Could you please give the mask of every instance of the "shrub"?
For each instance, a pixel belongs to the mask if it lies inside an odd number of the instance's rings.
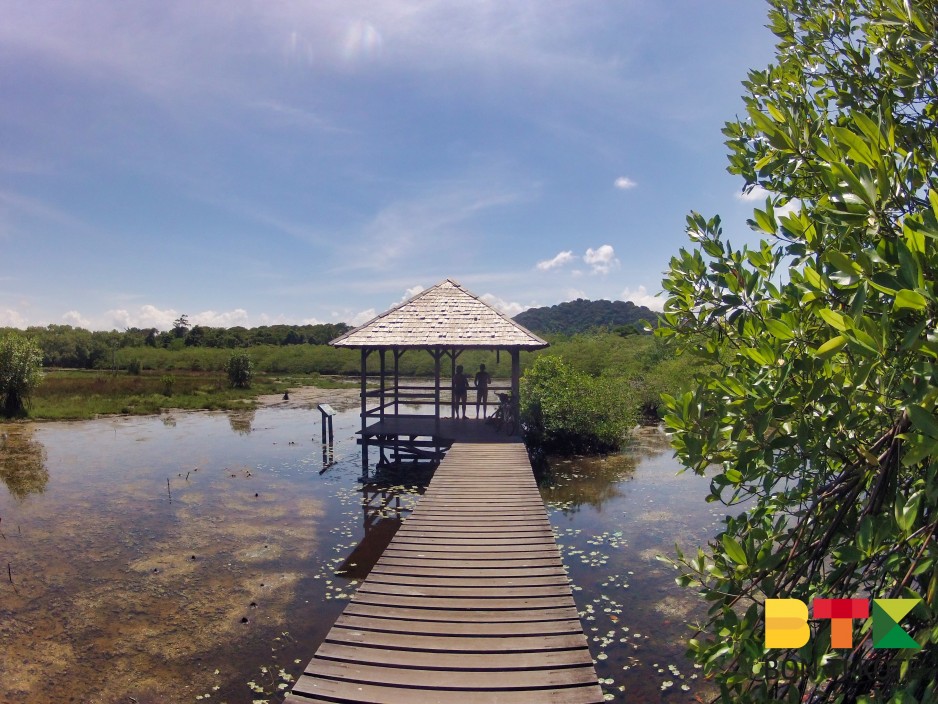
[[[176,379],[173,375],[163,375],[160,380],[162,387],[163,396],[164,395],[168,397],[172,395]]]
[[[28,407],[32,394],[43,378],[42,367],[43,354],[39,347],[32,340],[15,333],[10,333],[0,338],[0,414],[10,417],[23,415]]]
[[[615,450],[621,447],[628,431],[636,422],[635,406],[626,379],[606,376],[596,378],[574,370],[560,357],[546,356],[538,359],[525,373],[521,381],[521,415],[527,443],[534,449],[559,454],[592,453]]]
[[[136,376],[140,375],[142,370],[142,363],[140,359],[135,357],[129,360],[127,364],[127,370],[128,374]]]
[[[236,352],[229,357],[225,369],[231,386],[235,388],[249,388],[253,377],[254,364],[250,356],[244,352]]]

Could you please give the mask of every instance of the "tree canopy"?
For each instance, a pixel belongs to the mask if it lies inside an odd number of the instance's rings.
[[[719,684],[722,700],[737,702],[922,702],[938,700],[935,595],[938,586],[938,416],[938,352],[936,272],[938,257],[938,4],[921,0],[770,0],[769,27],[778,39],[775,64],[747,75],[745,116],[725,125],[731,173],[744,177],[746,190],[764,189],[767,197],[748,223],[763,238],[757,246],[735,248],[723,237],[720,218],[691,213],[686,231],[695,245],[672,259],[664,285],[668,295],[661,335],[678,341],[703,339],[713,366],[703,369],[692,392],[665,399],[677,454],[688,468],[712,475],[710,500],[737,507],[709,549],[677,557],[683,583],[696,585],[712,604],[709,620],[690,644],[694,657]],[[871,648],[869,627],[855,621],[853,649],[831,649],[831,621],[817,620],[807,645],[789,650],[764,648],[764,599],[795,598],[810,604],[814,597],[921,599],[901,625],[923,649],[897,650]],[[766,662],[796,661],[795,677],[779,678],[766,673]]]
[[[577,299],[551,306],[529,309],[514,317],[515,321],[537,334],[554,333],[573,335],[603,328],[615,330],[621,328],[624,334],[632,334],[644,328],[644,323],[655,324],[657,320],[657,314],[646,307],[636,305],[629,301],[618,301]]]
[[[34,341],[16,333],[8,333],[0,337],[0,415],[10,417],[23,415],[28,407],[31,396],[42,379],[42,354]]]

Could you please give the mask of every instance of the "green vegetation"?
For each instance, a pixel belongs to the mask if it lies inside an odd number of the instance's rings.
[[[521,414],[527,444],[552,454],[591,454],[619,449],[637,419],[637,410],[627,379],[619,376],[606,376],[594,377],[574,369],[557,356],[542,356],[524,374],[521,387]]]
[[[515,316],[514,320],[537,334],[564,334],[569,335],[606,329],[620,332],[624,335],[642,332],[646,323],[653,325],[657,324],[658,314],[643,306],[637,306],[631,302],[600,300],[595,301],[579,299],[551,306],[529,309]]]
[[[521,384],[521,412],[527,445],[533,449],[553,454],[584,454],[613,451],[627,442],[630,429],[639,421],[658,421],[661,393],[674,394],[684,390],[701,360],[692,352],[678,356],[661,340],[642,335],[622,336],[610,332],[553,338],[551,347],[530,356]]]
[[[225,371],[229,382],[233,388],[243,389],[250,388],[252,379],[254,375],[254,366],[250,355],[245,352],[236,352],[230,356],[226,363]]]
[[[282,393],[284,389],[307,385],[347,387],[315,375],[302,377],[262,375],[256,376],[251,389],[233,389],[225,374],[218,372],[177,372],[173,374],[145,373],[137,376],[81,370],[54,370],[47,373],[44,382],[34,395],[30,416],[47,420],[84,419],[106,414],[130,414],[139,415],[157,413],[166,408],[216,410],[252,407],[258,394]]]
[[[14,332],[9,332],[0,337],[0,415],[11,417],[23,416],[29,407],[32,396],[42,380],[43,376],[41,365],[42,356],[38,347],[33,341]]]
[[[695,347],[701,335],[712,366],[701,371],[695,390],[667,398],[667,421],[680,460],[699,474],[716,465],[709,499],[739,507],[708,550],[677,558],[681,582],[697,588],[713,604],[700,634],[690,642],[691,653],[717,683],[726,702],[938,702],[938,622],[934,608],[938,581],[938,375],[938,290],[938,130],[938,5],[920,0],[772,0],[768,24],[778,38],[776,65],[750,72],[746,87],[747,118],[726,124],[731,170],[770,194],[749,225],[765,238],[756,248],[735,250],[722,238],[719,218],[688,217],[688,233],[697,246],[673,259],[664,285],[669,295],[661,334]],[[902,625],[922,650],[871,649],[869,630],[854,626],[855,649],[830,650],[830,622],[818,622],[809,642],[799,649],[765,651],[763,601],[767,598],[795,598],[807,602],[816,597],[921,599]],[[801,662],[801,675],[785,681],[764,676],[765,660]]]
[[[213,328],[196,325],[190,327],[187,316],[183,315],[175,321],[172,330],[161,332],[154,328],[145,329],[131,328],[124,331],[91,331],[66,325],[53,325],[27,328],[26,335],[38,344],[43,354],[43,365],[47,367],[93,369],[112,369],[117,364],[126,370],[128,361],[138,356],[146,365],[146,352],[150,350],[176,351],[187,350],[229,350],[237,348],[264,346],[275,348],[302,345],[321,346],[350,329],[346,324],[292,325],[263,326],[249,329],[241,327],[225,328]],[[223,362],[215,369],[221,369],[228,355],[222,352],[219,358]],[[0,334],[19,331],[0,328]]]
[[[256,393],[277,392],[273,379],[296,378],[283,386],[341,384],[319,375],[346,377],[357,382],[361,355],[355,350],[339,349],[318,343],[260,344],[233,349],[190,343],[193,338],[229,339],[224,332],[191,326],[184,315],[175,321],[167,346],[150,345],[139,331],[100,333],[63,326],[31,328],[25,333],[41,347],[44,362],[77,362],[82,375],[53,366],[50,370],[50,384],[40,392],[33,415],[44,418],[85,418],[104,413],[150,413],[166,407],[197,408],[220,408],[237,406]],[[572,371],[588,380],[601,377],[626,390],[633,416],[656,417],[661,391],[676,393],[689,377],[689,366],[696,363],[692,356],[676,358],[663,342],[630,329],[617,332],[602,331],[573,335],[546,334],[551,348],[522,356],[522,372],[543,357],[562,357]],[[458,360],[470,372],[483,363],[498,383],[510,378],[510,356],[473,350],[463,353]],[[252,329],[250,336],[238,336],[263,341],[274,331],[284,340],[302,336],[329,339],[324,335],[346,329],[341,326],[276,326]],[[251,370],[259,385],[251,392],[230,388],[228,373],[231,357],[250,353]],[[431,355],[421,351],[409,351],[399,359],[401,376],[431,378],[435,370]],[[369,373],[378,373],[378,355],[370,355]]]

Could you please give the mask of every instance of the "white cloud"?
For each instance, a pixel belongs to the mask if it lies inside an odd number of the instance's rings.
[[[631,178],[623,176],[619,176],[614,182],[615,188],[622,190],[628,190],[634,188],[639,184]]]
[[[0,309],[0,327],[5,327],[24,328],[28,325],[26,319],[16,311],[11,309]]]
[[[396,301],[391,304],[392,307],[400,304],[406,301],[420,293],[426,289],[421,285],[418,284],[411,287],[405,289],[404,294],[402,298]]]
[[[640,285],[634,289],[628,288],[624,289],[620,295],[621,300],[630,301],[636,305],[644,306],[655,311],[663,311],[664,300],[660,297],[649,294],[644,285]]]
[[[506,301],[489,293],[480,296],[481,299],[507,315],[513,317],[524,311],[531,307],[531,305],[525,305],[517,302],[513,302]]]
[[[588,248],[583,258],[584,262],[592,267],[592,273],[597,274],[607,274],[613,269],[618,267],[620,263],[615,254],[614,249],[611,245],[605,244],[596,249]]]
[[[551,259],[538,262],[536,266],[537,270],[545,271],[559,267],[560,267],[576,259],[576,258],[572,251],[568,250],[560,252]]]
[[[377,314],[374,308],[369,308],[354,315],[348,322],[351,326],[356,327],[361,325],[373,319]]]
[[[105,312],[105,327],[120,329],[133,327],[142,328],[156,328],[162,330],[168,330],[172,328],[172,322],[179,317],[179,312],[173,309],[161,310],[150,304],[146,304],[140,307],[137,311],[133,312],[123,309],[113,309]]]
[[[104,327],[110,329],[120,329],[132,327],[141,328],[156,328],[162,330],[170,330],[174,321],[179,318],[181,313],[175,309],[161,309],[147,303],[135,311],[129,311],[125,309],[115,309],[106,311],[104,315]],[[208,310],[188,315],[189,323],[212,327],[249,326],[249,315],[245,309],[239,308],[230,311],[220,312]],[[265,315],[260,317],[266,322],[270,318]]]
[[[211,327],[222,327],[247,326],[248,322],[248,314],[246,310],[240,308],[225,312],[218,312],[210,310],[201,312],[188,317],[191,323]],[[269,319],[265,314],[262,318]]]
[[[67,324],[75,327],[88,328],[91,326],[91,322],[85,318],[76,310],[71,310],[62,315],[63,321]]]
[[[581,298],[586,298],[586,294],[585,291],[579,289],[571,288],[566,290],[565,294],[568,300],[573,300]]]

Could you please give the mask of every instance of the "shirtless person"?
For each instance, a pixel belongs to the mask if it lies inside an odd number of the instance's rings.
[[[491,382],[491,376],[486,370],[485,364],[480,364],[479,370],[475,376],[474,380],[474,384],[477,390],[476,407],[476,418],[479,418],[479,408],[481,403],[482,409],[482,417],[485,418],[487,414],[487,401],[488,387]]]

